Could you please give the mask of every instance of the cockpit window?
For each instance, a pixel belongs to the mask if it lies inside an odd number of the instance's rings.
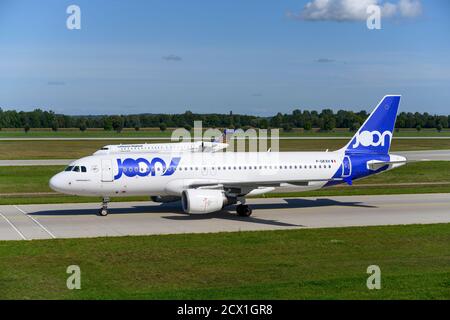
[[[81,172],[87,172],[87,170],[85,166],[81,166]]]
[[[80,167],[79,166],[75,166],[73,170],[75,172],[80,172]]]
[[[101,150],[109,150],[109,148],[107,147],[102,147]]]
[[[69,166],[63,171],[68,171],[66,172],[71,171],[72,171],[74,167],[75,166]]]

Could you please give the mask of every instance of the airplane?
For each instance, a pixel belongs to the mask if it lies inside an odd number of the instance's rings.
[[[227,148],[230,145],[227,143],[221,143],[216,140],[214,141],[204,141],[188,142],[166,143],[160,143],[150,144],[146,143],[142,144],[131,144],[109,145],[104,146],[100,149],[95,152],[94,155],[104,155],[116,153],[138,153],[161,152],[217,152]]]
[[[279,187],[295,187],[305,191],[323,188],[345,183],[352,185],[353,181],[396,168],[407,163],[407,158],[389,153],[401,95],[387,95],[380,102],[349,142],[340,150],[329,152],[170,152],[147,153],[139,152],[98,154],[82,158],[73,162],[63,171],[52,177],[48,184],[53,190],[66,194],[84,196],[100,196],[103,200],[98,214],[105,217],[108,213],[108,203],[111,197],[128,196],[152,196],[152,199],[162,202],[168,202],[181,199],[181,205],[184,212],[190,214],[204,214],[219,211],[227,206],[235,204],[238,216],[249,217],[253,211],[246,203],[246,197],[270,192]]]

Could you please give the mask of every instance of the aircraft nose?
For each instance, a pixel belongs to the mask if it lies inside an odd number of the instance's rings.
[[[49,182],[49,187],[53,190],[59,192],[64,192],[64,184],[61,174],[57,174],[51,178]]]

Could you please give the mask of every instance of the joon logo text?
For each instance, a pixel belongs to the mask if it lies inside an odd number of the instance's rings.
[[[176,157],[172,158],[168,167],[164,160],[158,157],[155,157],[150,161],[144,158],[133,159],[129,158],[123,160],[121,159],[117,159],[118,169],[118,173],[114,177],[115,180],[120,179],[124,175],[128,177],[133,177],[137,176],[144,177],[149,175],[154,176],[158,175],[161,176],[168,176],[172,175],[175,171],[181,159],[180,157]]]
[[[386,137],[388,137],[388,144],[392,138],[392,133],[389,131],[383,131],[385,132],[381,133],[378,131],[363,131],[356,135],[356,140],[352,147],[357,149],[360,145],[364,147],[370,147],[368,146],[376,147],[380,146],[384,147],[386,142]]]

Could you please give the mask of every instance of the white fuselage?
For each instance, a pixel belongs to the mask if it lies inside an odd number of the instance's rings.
[[[306,180],[313,181],[307,184],[296,185],[307,190],[320,188],[327,183],[323,180],[330,179],[341,170],[344,154],[340,152],[320,152],[238,153],[230,152],[208,153],[139,153],[95,155],[82,158],[71,163],[71,167],[85,167],[86,172],[76,171],[64,171],[53,177],[50,184],[53,189],[63,193],[88,196],[179,195],[185,188],[194,183],[206,182],[211,183],[254,182],[256,187],[261,182],[271,182],[275,185],[283,186],[295,181]]]

